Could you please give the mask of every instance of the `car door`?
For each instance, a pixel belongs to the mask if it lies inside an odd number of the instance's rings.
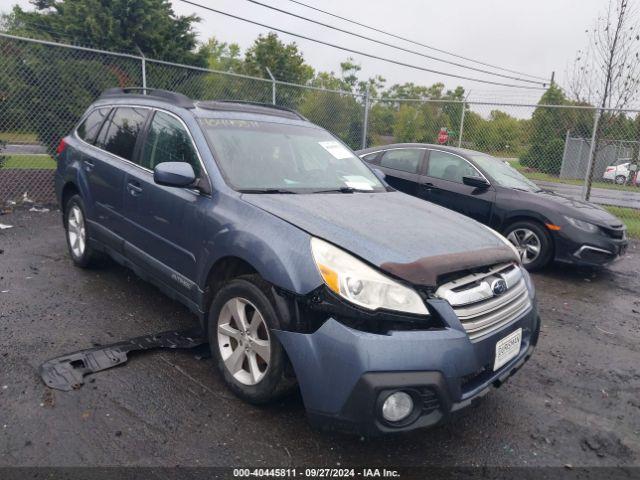
[[[194,188],[182,188],[162,186],[154,183],[153,170],[156,165],[163,162],[186,162],[191,164],[197,177],[206,176],[196,148],[185,124],[176,116],[165,111],[155,110],[150,119],[135,161],[126,171],[124,209],[127,226],[127,255],[144,268],[171,287],[192,300],[196,299],[197,289],[195,282],[198,255],[200,244],[198,232],[203,204],[210,198]]]
[[[486,224],[490,223],[491,215],[495,198],[495,191],[494,187],[478,188],[463,184],[463,176],[484,176],[469,161],[458,155],[440,150],[429,150],[426,161],[425,175],[421,176],[420,196],[425,199],[461,213]]]
[[[91,150],[91,155],[86,157],[83,162],[87,174],[95,208],[98,227],[94,229],[103,242],[121,253],[125,225],[123,221],[123,196],[125,173],[123,168],[132,158],[139,135],[145,122],[148,109],[119,108],[113,108],[102,125],[93,143],[96,148]]]
[[[419,173],[421,169],[425,153],[425,149],[417,148],[397,148],[384,151],[379,159],[379,169],[385,173],[385,181],[394,188],[405,193],[416,196],[418,192]]]

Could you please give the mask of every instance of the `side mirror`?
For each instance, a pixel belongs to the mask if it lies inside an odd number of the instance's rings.
[[[154,182],[160,185],[174,187],[187,187],[193,185],[196,179],[194,171],[190,164],[185,162],[164,162],[157,165],[154,170]]]
[[[373,168],[373,171],[378,178],[382,181],[385,181],[386,177],[386,174],[381,170],[377,168]]]
[[[490,183],[486,179],[482,177],[470,176],[463,176],[463,182],[464,184],[472,187],[481,189],[485,189],[490,187]]]

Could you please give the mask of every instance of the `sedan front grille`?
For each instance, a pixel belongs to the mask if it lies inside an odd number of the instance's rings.
[[[531,302],[522,272],[518,264],[508,263],[494,266],[482,272],[467,275],[442,285],[436,290],[436,296],[446,300],[450,303],[472,341],[481,339],[508,324],[528,311],[531,307]]]

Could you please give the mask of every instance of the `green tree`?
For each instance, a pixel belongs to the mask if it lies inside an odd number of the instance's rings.
[[[419,142],[428,141],[426,137],[426,125],[424,113],[420,109],[408,104],[402,104],[396,114],[393,128],[393,132],[396,142]]]
[[[4,20],[5,28],[10,32],[15,34],[67,43],[73,43],[101,49],[125,52],[137,52],[138,48],[148,57],[189,64],[205,65],[204,53],[196,52],[197,40],[193,25],[200,20],[196,15],[180,16],[174,13],[169,0],[32,0],[35,10],[27,11],[16,5]]]
[[[546,173],[558,175],[561,167],[564,142],[567,124],[566,119],[566,109],[542,107],[538,106],[534,111],[531,122],[531,145],[521,159],[522,164],[531,167],[536,168]],[[564,105],[568,103],[564,93],[557,85],[551,85],[541,98],[537,105]]]
[[[302,54],[295,43],[286,44],[281,41],[276,33],[270,32],[267,36],[259,35],[252,45],[245,53],[244,69],[246,74],[264,78],[269,78],[266,68],[269,68],[276,79],[282,81],[299,84],[305,84],[313,78],[314,72],[313,68],[306,63]]]

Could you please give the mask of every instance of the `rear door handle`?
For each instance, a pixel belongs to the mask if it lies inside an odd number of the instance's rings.
[[[426,191],[430,191],[434,186],[434,184],[430,182],[426,182],[421,184],[422,189]]]
[[[85,159],[83,163],[84,163],[85,169],[87,171],[91,171],[95,166],[95,164],[91,161]]]
[[[130,194],[134,196],[137,196],[141,194],[143,190],[141,186],[136,183],[130,182],[127,184],[127,188]]]

